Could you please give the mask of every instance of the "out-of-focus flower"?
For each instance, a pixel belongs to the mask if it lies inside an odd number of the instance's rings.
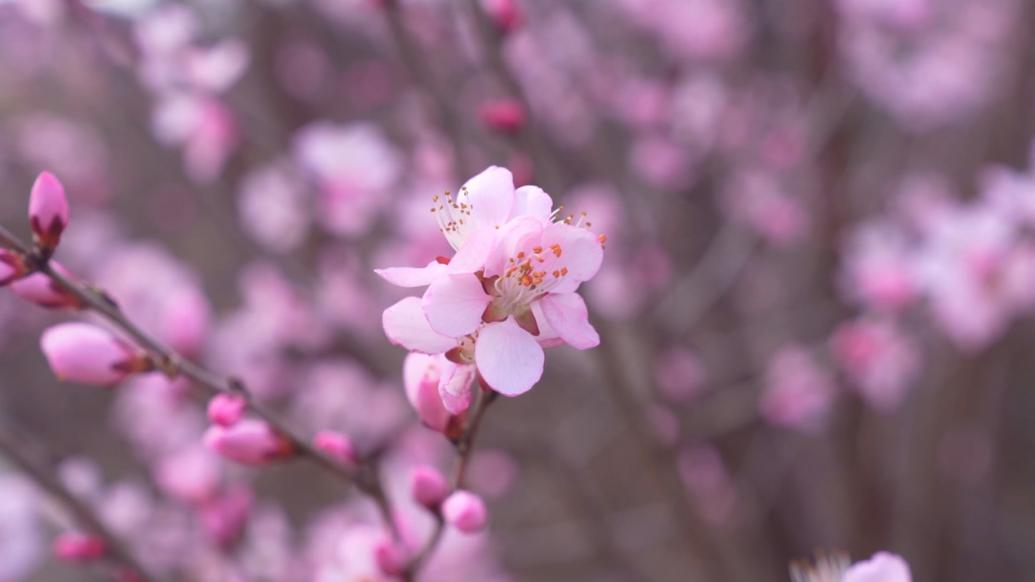
[[[463,408],[454,413],[447,409],[440,388],[454,377],[470,375],[466,372],[456,373],[461,366],[452,362],[442,355],[432,356],[414,352],[407,355],[403,368],[403,376],[405,391],[408,399],[423,424],[433,430],[446,433],[459,429],[461,419],[455,418],[456,414],[462,414]],[[465,389],[469,393],[472,389],[469,380]],[[462,366],[468,369],[472,366]]]
[[[264,421],[256,419],[245,419],[227,427],[216,425],[209,427],[204,436],[204,442],[207,447],[228,459],[247,465],[263,465],[290,457],[295,451],[291,441]]]
[[[323,121],[302,128],[295,136],[294,155],[299,165],[314,182],[318,190],[316,219],[329,231],[339,236],[357,236],[366,233],[377,213],[388,200],[387,194],[398,178],[401,170],[400,156],[378,127],[372,124],[356,124],[339,126]]]
[[[893,411],[900,404],[910,383],[919,371],[919,357],[917,348],[892,321],[881,319],[862,319],[845,323],[837,328],[831,340],[831,347],[835,358],[867,402],[881,411]]]
[[[526,113],[521,102],[515,99],[499,99],[483,103],[479,110],[479,116],[482,122],[490,129],[507,134],[517,133],[523,128],[526,122]]]
[[[676,347],[663,352],[655,365],[655,377],[658,387],[664,396],[674,401],[688,401],[700,393],[706,374],[702,363],[694,352],[686,348]]]
[[[102,328],[86,323],[65,323],[48,328],[42,336],[40,344],[52,370],[59,379],[88,384],[107,386],[114,385],[132,374],[151,370],[153,366],[148,355]]]
[[[821,427],[832,403],[835,388],[833,380],[811,353],[800,347],[790,346],[781,349],[771,360],[766,372],[766,385],[759,404],[762,415],[770,422],[779,426],[807,431],[815,430]]]
[[[353,467],[358,461],[358,455],[352,442],[347,435],[336,431],[324,430],[317,433],[314,437],[313,443],[316,448],[336,461],[346,467]]]
[[[450,494],[442,504],[442,514],[447,523],[464,533],[476,533],[485,528],[487,521],[487,510],[484,503],[480,497],[468,491],[460,490]]]
[[[520,4],[518,0],[481,0],[482,6],[493,25],[502,33],[506,34],[513,31],[524,24],[525,16]]]
[[[870,223],[858,228],[853,234],[845,250],[845,265],[841,283],[845,294],[860,301],[864,306],[881,311],[897,311],[917,299],[921,292],[921,285],[915,257],[902,230],[889,223]]]
[[[36,243],[42,248],[48,251],[53,251],[60,241],[61,235],[69,223],[69,206],[63,185],[51,172],[43,172],[36,178],[31,191],[29,202],[29,221]]]
[[[96,536],[82,533],[71,532],[59,535],[54,541],[53,550],[56,558],[72,562],[89,562],[99,559],[104,556],[107,551],[107,545],[104,540]]]
[[[0,476],[0,537],[3,541],[0,545],[0,580],[9,581],[24,580],[39,561],[44,552],[41,526],[37,512],[37,502],[35,490],[32,485],[20,477],[5,473]]]

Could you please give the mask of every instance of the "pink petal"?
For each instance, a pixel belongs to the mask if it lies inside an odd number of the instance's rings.
[[[471,207],[471,217],[475,226],[485,228],[494,229],[504,224],[510,215],[514,202],[515,195],[514,190],[513,177],[510,171],[504,168],[496,166],[491,166],[465,183],[461,190],[461,199],[465,199]]]
[[[497,244],[492,245],[492,249],[484,263],[484,276],[489,277],[499,275],[507,268],[507,261],[520,250],[525,250],[526,253],[541,240],[544,222],[536,218],[528,216],[522,216],[509,221],[498,231]]]
[[[410,353],[405,360],[403,370],[404,385],[407,398],[423,423],[432,430],[443,431],[447,427],[450,417],[450,413],[444,406],[439,394],[439,385],[443,374],[449,372],[454,365],[443,357],[433,357],[421,354]]]
[[[475,359],[479,372],[491,388],[507,396],[517,396],[531,389],[542,376],[544,360],[544,352],[533,336],[508,319],[507,321],[486,325],[480,332],[475,345]]]
[[[904,559],[899,556],[885,552],[878,552],[869,560],[854,564],[842,577],[842,582],[911,582],[912,578],[908,565]]]
[[[482,316],[491,299],[484,291],[481,281],[474,275],[469,274],[443,276],[434,282],[425,291],[421,304],[431,328],[441,334],[456,338],[469,334],[476,330],[481,322]]]
[[[558,333],[549,322],[542,310],[541,301],[536,301],[531,304],[531,309],[532,313],[535,318],[540,331],[539,335],[535,336],[537,341],[542,347],[547,348],[560,346],[565,344],[564,340],[560,338]]]
[[[598,346],[600,342],[599,335],[588,320],[588,311],[584,300],[576,293],[566,293],[564,294],[548,294],[539,300],[545,319],[560,338],[570,345],[578,349],[587,349]]]
[[[44,171],[38,176],[32,187],[29,203],[29,213],[30,225],[38,241],[42,244],[52,249],[56,246],[62,233],[69,221],[69,206],[63,185],[52,173]]]
[[[386,309],[383,314],[382,321],[385,334],[391,343],[398,345],[412,351],[434,354],[444,352],[456,346],[456,340],[438,333],[431,328],[421,306],[421,299],[417,297],[407,297]]]
[[[474,228],[448,264],[448,272],[455,274],[473,273],[482,270],[496,243],[497,233],[496,228]]]
[[[514,218],[525,215],[531,216],[544,221],[549,221],[553,210],[553,202],[550,196],[539,187],[530,185],[518,188],[515,192],[515,199],[513,209],[511,215]]]
[[[438,386],[439,397],[447,410],[454,415],[461,414],[469,408],[473,399],[472,385],[476,375],[475,366],[463,365],[455,365],[450,372],[444,374]]]
[[[599,271],[603,258],[603,249],[596,235],[585,229],[562,223],[553,223],[544,230],[541,245],[548,249],[557,244],[563,251],[559,258],[547,253],[547,263],[542,267],[548,271],[566,266],[569,272],[563,283],[554,289],[554,292],[561,293],[574,291],[580,283],[590,280]]]
[[[448,266],[435,260],[429,263],[424,267],[419,268],[413,267],[394,267],[382,269],[375,269],[375,273],[391,284],[403,287],[419,287],[428,285],[441,275],[445,274],[448,270]]]

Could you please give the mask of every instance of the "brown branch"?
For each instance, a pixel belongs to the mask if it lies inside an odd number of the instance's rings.
[[[268,424],[290,442],[296,456],[308,460],[352,484],[374,500],[393,535],[398,535],[388,499],[381,484],[373,462],[364,463],[357,469],[350,469],[325,456],[287,426],[271,411],[257,402],[241,381],[235,378],[220,376],[184,357],[145,331],[128,318],[115,301],[102,291],[84,283],[73,281],[52,267],[51,262],[42,257],[35,249],[31,249],[0,225],[0,241],[26,256],[31,267],[48,277],[73,296],[87,309],[99,315],[131,338],[148,352],[156,367],[171,378],[185,377],[212,394],[234,394],[244,398],[250,411]]]
[[[45,468],[44,464],[26,452],[30,446],[25,438],[21,438],[5,427],[0,427],[0,455],[5,457],[42,490],[67,510],[79,525],[93,535],[103,540],[106,553],[110,560],[133,571],[142,582],[158,579],[147,571],[123,542],[99,519],[94,510],[68,490],[62,482]],[[40,446],[33,441],[33,446]]]

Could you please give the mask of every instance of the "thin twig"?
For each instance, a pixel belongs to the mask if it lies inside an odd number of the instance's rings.
[[[103,540],[106,552],[112,561],[133,571],[142,582],[158,579],[147,571],[123,542],[99,519],[94,510],[68,490],[63,483],[44,467],[44,463],[33,458],[26,452],[28,445],[24,438],[20,438],[4,427],[0,427],[0,454],[5,457],[40,488],[67,510],[79,525],[93,535]]]

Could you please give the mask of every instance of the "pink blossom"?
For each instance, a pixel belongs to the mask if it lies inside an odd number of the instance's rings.
[[[107,546],[103,539],[93,535],[72,532],[61,534],[55,539],[53,547],[55,556],[60,559],[72,562],[88,562],[96,560],[104,556],[107,551]]]
[[[919,371],[919,356],[916,346],[892,321],[880,319],[862,319],[845,323],[837,328],[831,340],[831,347],[835,357],[866,401],[880,410],[891,411],[899,406],[911,382]]]
[[[243,416],[247,406],[247,402],[243,396],[236,394],[218,394],[209,401],[207,412],[209,421],[216,425],[224,427],[229,427],[237,423]]]
[[[209,427],[204,436],[204,442],[207,447],[226,458],[246,465],[262,465],[289,457],[294,454],[294,448],[291,442],[264,421],[255,419],[244,419],[228,427],[216,425]]]
[[[699,393],[706,378],[706,372],[701,361],[693,351],[685,348],[675,347],[662,353],[655,366],[655,379],[661,392],[668,398],[675,401],[686,401],[691,399]]]
[[[115,384],[134,373],[150,370],[152,366],[147,355],[103,329],[87,323],[65,323],[48,328],[41,337],[40,345],[52,370],[59,379],[88,384],[107,386]]]
[[[396,543],[389,539],[382,539],[375,547],[374,553],[377,564],[381,571],[387,575],[392,576],[399,576],[405,571],[406,563],[406,555],[405,550]]]
[[[69,222],[69,206],[63,185],[51,172],[43,172],[37,178],[33,185],[29,202],[29,220],[36,242],[45,249],[53,250],[57,247],[62,234]]]
[[[225,546],[231,544],[240,537],[251,513],[255,502],[253,493],[248,487],[238,486],[227,490],[217,497],[206,502],[200,509],[201,524],[209,537],[217,543]]]
[[[354,446],[350,438],[346,435],[336,431],[324,430],[317,433],[314,437],[313,443],[316,448],[345,467],[352,467],[356,465],[359,459]]]
[[[442,514],[447,523],[464,533],[477,533],[485,528],[487,521],[487,510],[484,503],[480,497],[468,491],[458,490],[451,494],[442,504]]]
[[[771,422],[779,426],[814,432],[823,424],[832,402],[835,388],[832,379],[809,352],[799,347],[791,346],[784,348],[772,358],[766,372],[766,387],[759,404],[762,415]]]
[[[438,469],[430,466],[419,466],[413,470],[411,476],[410,489],[412,497],[423,506],[429,509],[436,509],[445,499],[449,493],[449,486],[446,479]]]
[[[600,338],[588,321],[588,311],[582,298],[575,293],[580,284],[592,278],[601,266],[605,237],[592,234],[574,216],[555,221],[550,197],[534,185],[515,189],[510,171],[493,166],[467,182],[455,199],[436,197],[433,211],[448,242],[458,251],[445,265],[437,260],[422,268],[390,268],[376,271],[386,280],[407,287],[428,286],[422,298],[407,297],[384,311],[383,322],[388,340],[413,351],[431,354],[450,353],[452,360],[475,365],[490,388],[513,397],[530,389],[541,377],[544,359],[542,347],[566,343],[581,350],[597,346]]]
[[[185,448],[173,454],[163,457],[154,468],[155,481],[164,493],[172,497],[190,503],[201,503],[213,498],[219,490],[221,473],[219,458],[199,444]]]
[[[861,302],[867,307],[883,311],[897,311],[917,299],[921,292],[921,283],[915,253],[909,246],[904,232],[894,225],[886,223],[871,223],[858,228],[850,238],[846,252],[845,268],[842,277],[842,284],[845,294]]]

